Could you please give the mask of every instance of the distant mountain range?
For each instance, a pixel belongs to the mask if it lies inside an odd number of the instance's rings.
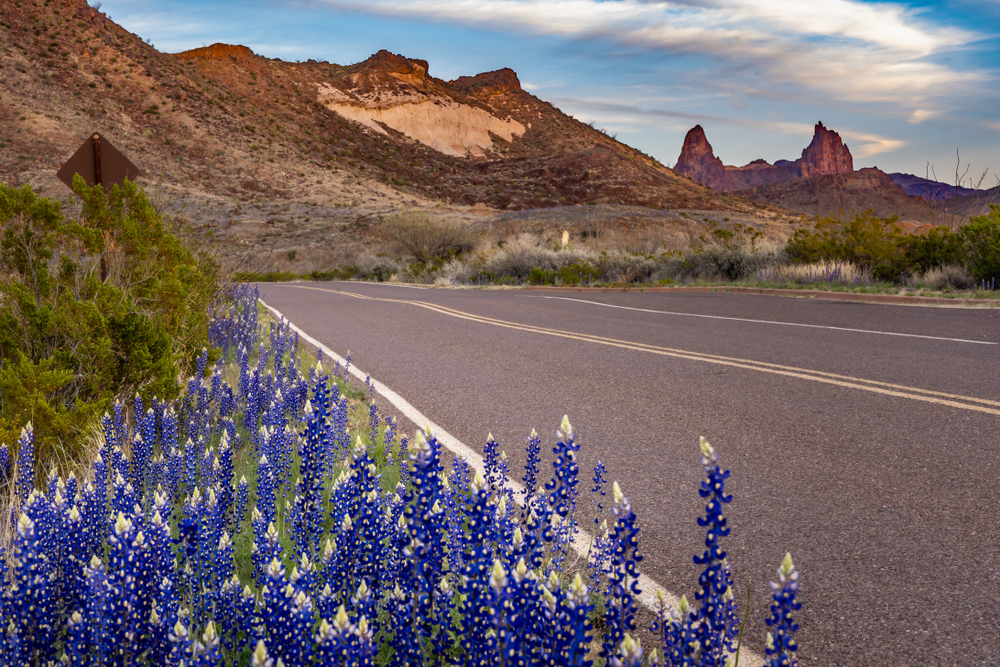
[[[977,194],[985,191],[952,185],[906,173],[893,172],[889,174],[893,181],[903,189],[907,194],[919,196],[929,200],[939,200]]]
[[[687,133],[675,170],[719,191],[741,195],[753,200],[812,215],[832,215],[870,209],[882,217],[897,215],[903,220],[924,224],[950,224],[955,216],[967,211],[974,214],[981,212],[985,206],[981,200],[990,192],[954,186],[904,173],[886,174],[875,167],[854,171],[851,152],[837,133],[817,122],[811,142],[796,161],[778,160],[773,165],[760,158],[740,167],[725,165],[715,155],[702,127],[698,124]],[[944,207],[937,202],[958,197],[964,201]]]

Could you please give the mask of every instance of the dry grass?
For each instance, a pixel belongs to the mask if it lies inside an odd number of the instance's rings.
[[[826,282],[847,284],[853,284],[871,282],[871,273],[849,262],[835,262],[822,261],[806,264],[797,264],[768,267],[763,278],[768,281],[795,283]]]
[[[941,290],[948,288],[965,290],[975,287],[977,283],[975,279],[964,267],[958,266],[944,266],[927,271],[922,277],[922,282],[928,284],[936,289]]]

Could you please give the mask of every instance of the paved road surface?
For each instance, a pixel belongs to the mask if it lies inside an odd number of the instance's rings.
[[[307,332],[390,387],[448,431],[480,452],[487,432],[493,432],[518,472],[523,465],[525,437],[535,426],[549,452],[561,416],[568,413],[581,444],[581,474],[601,459],[632,501],[642,525],[643,571],[675,594],[692,596],[699,570],[690,557],[703,550],[704,533],[694,522],[705,506],[696,492],[701,479],[697,436],[709,438],[732,473],[727,489],[735,495],[726,512],[733,532],[725,541],[738,591],[752,583],[752,611],[746,641],[761,654],[769,599],[767,585],[787,550],[801,573],[799,652],[802,665],[993,665],[1000,633],[1000,380],[1000,311],[893,306],[723,294],[566,293],[417,289],[383,285],[335,282],[262,286],[262,298]]]

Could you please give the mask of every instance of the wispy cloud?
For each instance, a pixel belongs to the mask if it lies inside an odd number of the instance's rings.
[[[843,138],[849,140],[855,144],[851,151],[853,156],[857,158],[861,158],[883,153],[887,153],[895,151],[908,145],[907,141],[892,139],[873,134],[848,130],[839,132]],[[856,142],[861,142],[859,146]]]
[[[922,20],[916,11],[896,4],[871,4],[853,0],[705,0],[646,2],[635,0],[358,0],[325,0],[327,6],[359,12],[461,24],[485,29],[556,36],[584,40],[605,40],[623,46],[677,56],[703,56],[711,61],[698,74],[710,76],[722,69],[754,79],[754,72],[762,72],[757,88],[779,90],[790,87],[799,91],[790,95],[805,102],[810,95],[859,104],[894,102],[915,119],[939,113],[957,94],[979,86],[993,77],[985,71],[957,70],[934,59],[979,38],[975,33]]]
[[[642,118],[670,118],[701,122],[711,121],[716,123],[732,125],[802,137],[804,147],[814,132],[814,128],[812,124],[775,120],[763,120],[733,116],[698,114],[653,108],[642,108],[609,100],[590,98],[564,98],[555,98],[553,101],[563,108],[586,110],[577,112],[582,117],[600,117],[610,123],[613,118],[627,119],[632,123],[642,123]],[[865,157],[894,151],[907,146],[909,142],[866,132],[848,130],[839,130],[840,135],[850,143],[853,157]],[[994,129],[1000,130],[1000,123],[995,123]]]

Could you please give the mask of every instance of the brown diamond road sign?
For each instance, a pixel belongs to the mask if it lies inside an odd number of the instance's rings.
[[[141,174],[140,170],[108,141],[98,133],[93,133],[57,173],[57,177],[71,188],[74,175],[78,172],[90,187],[100,184],[107,190],[116,184],[121,186],[126,178],[133,181]]]

